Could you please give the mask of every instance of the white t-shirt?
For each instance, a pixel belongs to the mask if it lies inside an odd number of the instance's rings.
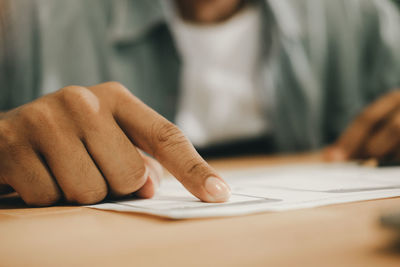
[[[176,123],[196,147],[205,147],[214,144],[242,139],[258,137],[268,132],[268,124],[261,110],[257,93],[261,79],[259,74],[261,57],[261,17],[260,10],[255,6],[249,5],[228,20],[221,23],[210,25],[191,24],[181,19],[177,12],[170,12],[168,21],[183,63],[180,84],[180,97],[177,115]]]

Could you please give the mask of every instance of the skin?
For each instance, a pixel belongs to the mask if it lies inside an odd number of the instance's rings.
[[[213,169],[201,158],[190,143],[176,127],[144,104],[119,83],[112,82],[89,87],[70,86],[13,110],[0,113],[0,194],[16,191],[28,205],[43,206],[55,204],[60,200],[81,204],[91,204],[103,200],[106,196],[119,197],[134,193],[140,197],[148,198],[154,195],[163,173],[160,163],[166,168],[191,192],[201,200],[209,202],[219,202],[226,201],[230,194],[229,188]],[[244,2],[240,0],[198,0],[186,1],[176,0],[177,7],[184,19],[197,23],[217,23],[230,17],[238,11]],[[206,183],[207,177],[215,177],[214,183]],[[155,159],[145,155],[140,149],[152,155]]]
[[[383,96],[364,109],[364,111],[355,119],[341,136],[336,143],[326,149],[324,153],[325,157],[330,160],[338,160],[363,159],[374,158],[380,160],[396,161],[400,160],[400,90],[396,90]]]
[[[196,23],[208,24],[211,23],[217,23],[225,20],[229,18],[235,14],[243,5],[245,1],[241,0],[176,0],[176,5],[181,15],[185,20]]]
[[[229,188],[213,169],[200,157],[191,144],[177,127],[155,112],[134,96],[123,86],[115,81],[90,87],[70,86],[0,115],[0,188],[3,192],[13,188],[28,205],[43,206],[52,205],[63,199],[71,203],[90,204],[100,202],[108,195],[119,197],[135,193],[141,197],[152,197],[162,176],[162,169],[160,163],[165,167],[192,193],[201,200],[209,202],[221,202],[229,199]],[[219,187],[210,187],[205,180],[210,177],[219,182]],[[140,149],[156,158],[151,158],[143,154]]]
[[[70,86],[13,110],[0,113],[0,194],[17,191],[24,201],[29,205],[43,206],[55,204],[60,200],[81,204],[92,204],[102,200],[107,196],[120,197],[134,193],[140,197],[148,198],[153,196],[160,182],[163,172],[162,164],[191,192],[201,200],[209,202],[221,202],[229,199],[229,188],[213,169],[199,156],[191,144],[176,127],[144,104],[119,83],[110,82],[90,87]],[[400,92],[396,91],[382,97],[363,111],[342,135],[336,143],[326,149],[324,155],[329,160],[346,160],[358,158],[400,159]],[[243,6],[244,0],[176,0],[177,6],[183,18],[194,23],[216,23],[230,18]],[[206,182],[208,177],[213,177],[220,182],[219,186],[210,189]],[[141,149],[154,157],[145,156]]]

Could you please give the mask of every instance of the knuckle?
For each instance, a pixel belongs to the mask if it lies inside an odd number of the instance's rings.
[[[44,129],[48,130],[56,127],[56,121],[53,112],[50,106],[44,101],[39,101],[27,105],[21,108],[18,114],[24,126],[32,130]]]
[[[205,178],[210,176],[214,176],[216,175],[209,166],[205,162],[199,161],[199,159],[194,158],[186,162],[184,167],[185,173],[184,177],[203,177]]]
[[[67,102],[72,101],[70,102],[74,102],[76,97],[81,95],[85,93],[88,89],[82,86],[70,85],[72,86],[67,86],[61,89],[60,90],[59,92],[62,98]]]
[[[126,87],[122,84],[119,82],[114,81],[111,81],[101,84],[110,91],[117,94],[128,91]]]
[[[87,88],[79,86],[69,86],[60,90],[59,95],[63,104],[68,110],[74,114],[90,114],[99,112],[100,106],[99,100],[94,93]]]
[[[202,168],[202,164],[200,163],[190,163],[186,169],[188,174],[198,173]]]
[[[161,152],[166,151],[173,151],[179,148],[182,144],[184,144],[188,141],[184,135],[175,125],[168,121],[164,121],[162,122],[153,124],[152,131],[151,135],[154,140],[150,143],[154,144],[153,151],[156,158]]]
[[[134,97],[130,91],[124,86],[121,83],[113,81],[110,81],[91,87],[91,91],[95,92],[99,99],[103,99],[103,106],[108,109],[112,111],[114,111],[116,107],[117,107],[124,103],[133,97]]]
[[[110,97],[115,97],[117,98],[122,97],[124,98],[127,94],[131,94],[129,90],[122,84],[116,81],[107,81],[109,82],[102,83],[93,87],[92,91],[93,90],[97,92],[97,94],[106,96]]]
[[[136,191],[142,187],[145,183],[147,178],[147,170],[144,164],[142,164],[142,165],[136,168],[131,168],[125,171],[125,173],[120,174],[120,176],[118,184],[114,187],[114,192],[120,195],[124,195],[132,193]]]
[[[73,194],[66,194],[66,199],[70,202],[72,202],[84,205],[93,204],[97,203],[103,200],[107,195],[107,190],[104,188],[96,188],[92,189],[80,192],[76,192]]]

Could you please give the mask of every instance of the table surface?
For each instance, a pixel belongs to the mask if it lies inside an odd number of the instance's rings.
[[[0,201],[0,266],[177,266],[349,266],[400,266],[400,243],[394,232],[381,228],[378,218],[384,213],[400,207],[400,198],[395,198],[335,205],[276,213],[264,213],[247,216],[208,219],[172,220],[138,214],[96,210],[83,207],[67,207],[27,208],[19,200],[6,198]],[[250,158],[230,159],[211,161],[212,165],[219,169],[304,162],[316,162],[321,160],[318,155],[302,155],[278,157],[262,156]]]

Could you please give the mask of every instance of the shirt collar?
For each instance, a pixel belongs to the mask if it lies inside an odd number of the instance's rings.
[[[111,41],[118,43],[127,43],[134,42],[147,34],[157,26],[165,22],[165,18],[160,0],[119,0],[113,2],[111,14],[111,20],[110,24],[111,30]]]

